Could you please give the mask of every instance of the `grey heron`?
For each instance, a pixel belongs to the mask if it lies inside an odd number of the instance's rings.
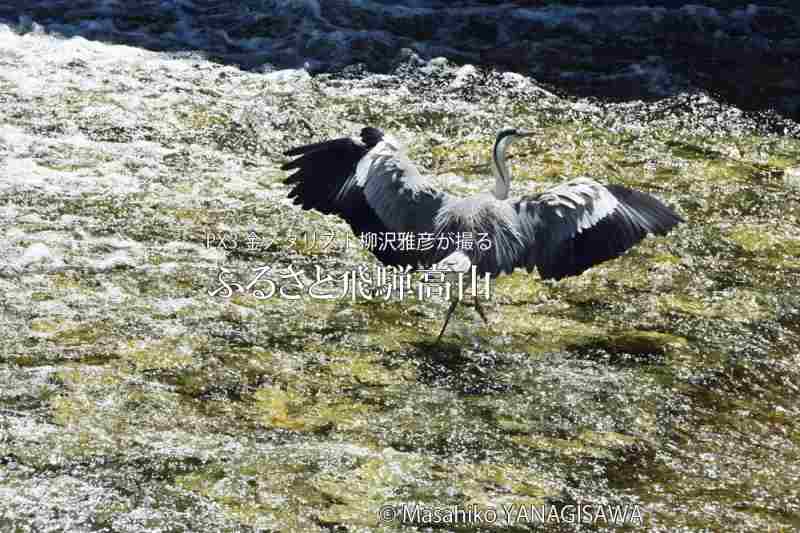
[[[438,189],[431,185],[408,158],[398,143],[377,128],[365,126],[358,137],[344,137],[296,147],[285,152],[286,156],[299,156],[281,166],[283,170],[297,169],[284,182],[294,186],[288,195],[296,206],[342,217],[358,236],[368,233],[405,232],[418,234],[487,233],[493,244],[489,249],[431,251],[387,249],[371,250],[383,264],[395,266],[419,266],[446,265],[462,271],[474,265],[479,275],[511,274],[518,266],[531,272],[535,267],[543,279],[559,279],[580,274],[592,266],[619,256],[643,239],[647,234],[664,235],[684,219],[664,204],[648,194],[619,185],[603,185],[587,177],[571,179],[536,195],[512,199],[508,197],[511,179],[505,152],[513,141],[534,133],[507,126],[498,132],[492,152],[492,162],[496,180],[493,192],[459,197]],[[459,299],[455,299],[448,309],[444,324],[436,342],[440,340]],[[475,294],[475,305],[482,318],[488,322]]]

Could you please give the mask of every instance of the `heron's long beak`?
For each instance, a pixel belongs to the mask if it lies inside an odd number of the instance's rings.
[[[535,133],[534,131],[526,130],[518,130],[517,133],[518,136],[525,137],[533,136]]]

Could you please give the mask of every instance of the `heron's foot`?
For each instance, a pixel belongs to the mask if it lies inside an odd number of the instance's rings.
[[[484,310],[479,301],[477,297],[476,297],[474,301],[474,305],[478,313],[488,327],[490,323]]]
[[[447,312],[443,326],[435,342],[435,345],[439,343],[446,329],[452,314],[454,312],[455,308],[459,301],[460,300],[453,300]]]

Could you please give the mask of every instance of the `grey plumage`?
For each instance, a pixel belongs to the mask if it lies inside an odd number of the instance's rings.
[[[504,152],[513,140],[531,133],[505,127],[498,133],[492,154],[496,183],[494,191],[461,198],[432,187],[408,159],[398,143],[375,128],[363,128],[360,138],[342,138],[294,148],[285,154],[300,157],[282,166],[283,170],[298,169],[285,180],[294,186],[289,195],[301,207],[339,215],[348,222],[357,236],[366,233],[407,232],[443,235],[458,233],[488,234],[493,246],[485,250],[475,247],[469,250],[372,250],[378,259],[389,265],[430,266],[439,263],[463,263],[465,255],[480,274],[496,275],[513,272],[515,268],[537,269],[542,277],[556,279],[579,274],[596,264],[619,256],[650,233],[662,236],[682,220],[674,211],[650,195],[617,185],[604,186],[586,177],[575,178],[539,194],[514,200],[508,199],[510,179]]]

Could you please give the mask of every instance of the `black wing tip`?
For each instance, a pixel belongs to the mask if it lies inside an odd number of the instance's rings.
[[[301,145],[303,146],[299,146],[292,148],[291,148],[283,152],[283,155],[291,157],[292,156],[300,155],[305,152],[305,151],[308,147],[313,145]]]
[[[297,156],[315,152],[328,148],[342,139],[333,139],[331,140],[326,140],[293,147],[283,152],[283,155],[288,156]]]
[[[655,235],[662,236],[666,235],[678,225],[678,224],[685,223],[685,220],[674,212],[670,212],[668,215],[664,215],[658,220],[659,226],[653,229],[652,232]]]
[[[298,156],[328,148],[343,141],[352,141],[349,137],[343,137],[345,138],[327,140],[298,146],[290,148],[284,151],[283,155],[289,157]],[[370,149],[384,139],[384,133],[379,129],[371,126],[363,127],[360,133],[361,140],[365,144],[366,148]],[[291,166],[291,162],[285,164]],[[280,167],[285,170],[284,166]]]
[[[361,130],[360,137],[368,149],[373,147],[383,140],[385,134],[379,129],[371,126],[367,126]]]
[[[536,264],[537,269],[542,279],[560,280],[567,277],[578,276],[596,265],[618,258],[637,245],[649,234],[663,236],[685,220],[672,209],[657,198],[649,194],[620,185],[607,185],[607,190],[622,204],[637,214],[636,219],[632,219],[624,211],[615,210],[592,226],[562,244],[558,254],[550,259]]]
[[[608,185],[607,188],[617,200],[638,211],[638,213],[646,218],[649,224],[648,231],[655,235],[665,235],[680,223],[686,223],[685,219],[678,214],[670,207],[657,198],[647,193],[635,190],[622,185]]]

